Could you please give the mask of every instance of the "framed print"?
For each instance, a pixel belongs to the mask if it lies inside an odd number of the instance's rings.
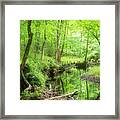
[[[117,0],[105,1],[80,1],[20,1],[2,2],[1,25],[2,30],[1,35],[1,74],[1,118],[6,119],[66,119],[89,119],[119,119],[119,53],[119,3]]]

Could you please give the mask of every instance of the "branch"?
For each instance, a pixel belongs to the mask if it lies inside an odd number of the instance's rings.
[[[65,97],[70,96],[77,95],[78,93],[77,89],[76,91],[75,91],[71,93],[65,94],[66,95],[57,96],[46,99],[44,100],[53,100]]]
[[[92,32],[90,33],[95,37],[98,42],[99,46],[100,44],[100,42],[97,36]]]
[[[100,46],[100,42],[98,37],[92,32],[90,32],[95,38],[97,41]],[[90,29],[86,27],[85,27],[89,32]]]

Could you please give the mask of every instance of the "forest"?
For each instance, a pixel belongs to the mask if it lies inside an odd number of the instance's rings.
[[[100,100],[100,20],[20,20],[20,100]]]

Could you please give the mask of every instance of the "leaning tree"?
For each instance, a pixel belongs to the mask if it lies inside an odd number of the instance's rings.
[[[28,29],[28,42],[24,53],[20,67],[20,91],[22,91],[27,88],[30,89],[31,87],[30,83],[29,83],[25,77],[24,72],[23,72],[25,67],[28,56],[32,42],[33,33],[31,31],[31,26],[32,20],[28,20],[27,31]]]

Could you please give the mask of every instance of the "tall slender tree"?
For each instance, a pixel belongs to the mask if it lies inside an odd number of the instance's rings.
[[[26,61],[28,57],[29,52],[32,42],[33,33],[31,31],[31,22],[33,21],[29,20],[28,21],[28,27],[27,25],[28,33],[28,42],[23,56],[22,62],[20,67],[21,71],[24,69],[26,62]]]
[[[89,32],[88,30],[87,36],[86,47],[85,60],[84,59],[85,63],[85,71],[86,73],[87,65],[87,61],[88,49],[89,37]],[[88,81],[86,79],[86,87],[87,99],[89,99],[89,92],[88,85]]]
[[[63,30],[64,28],[63,32],[64,36],[63,35],[63,40],[62,47],[60,53],[60,62],[61,60],[61,59],[63,52],[65,44],[65,42],[67,34],[67,21],[64,21],[64,26]]]
[[[63,20],[58,20],[57,29],[56,40],[57,38],[56,49],[56,62],[58,62],[59,64],[60,60],[60,53],[61,55],[60,47],[60,43],[61,45],[60,41],[61,31],[62,33],[61,29],[62,31]]]
[[[44,58],[44,50],[45,44],[47,40],[46,30],[47,28],[47,22],[48,21],[44,20],[45,27],[44,28],[44,39],[41,49],[41,60],[45,59]]]
[[[28,27],[27,25],[28,33],[28,41],[23,57],[22,62],[20,66],[20,77],[21,75],[20,82],[20,87],[21,91],[28,87],[29,88],[31,88],[31,86],[25,77],[24,72],[23,72],[28,56],[29,52],[32,42],[33,33],[31,31],[31,22],[33,21],[29,20],[28,21]]]

